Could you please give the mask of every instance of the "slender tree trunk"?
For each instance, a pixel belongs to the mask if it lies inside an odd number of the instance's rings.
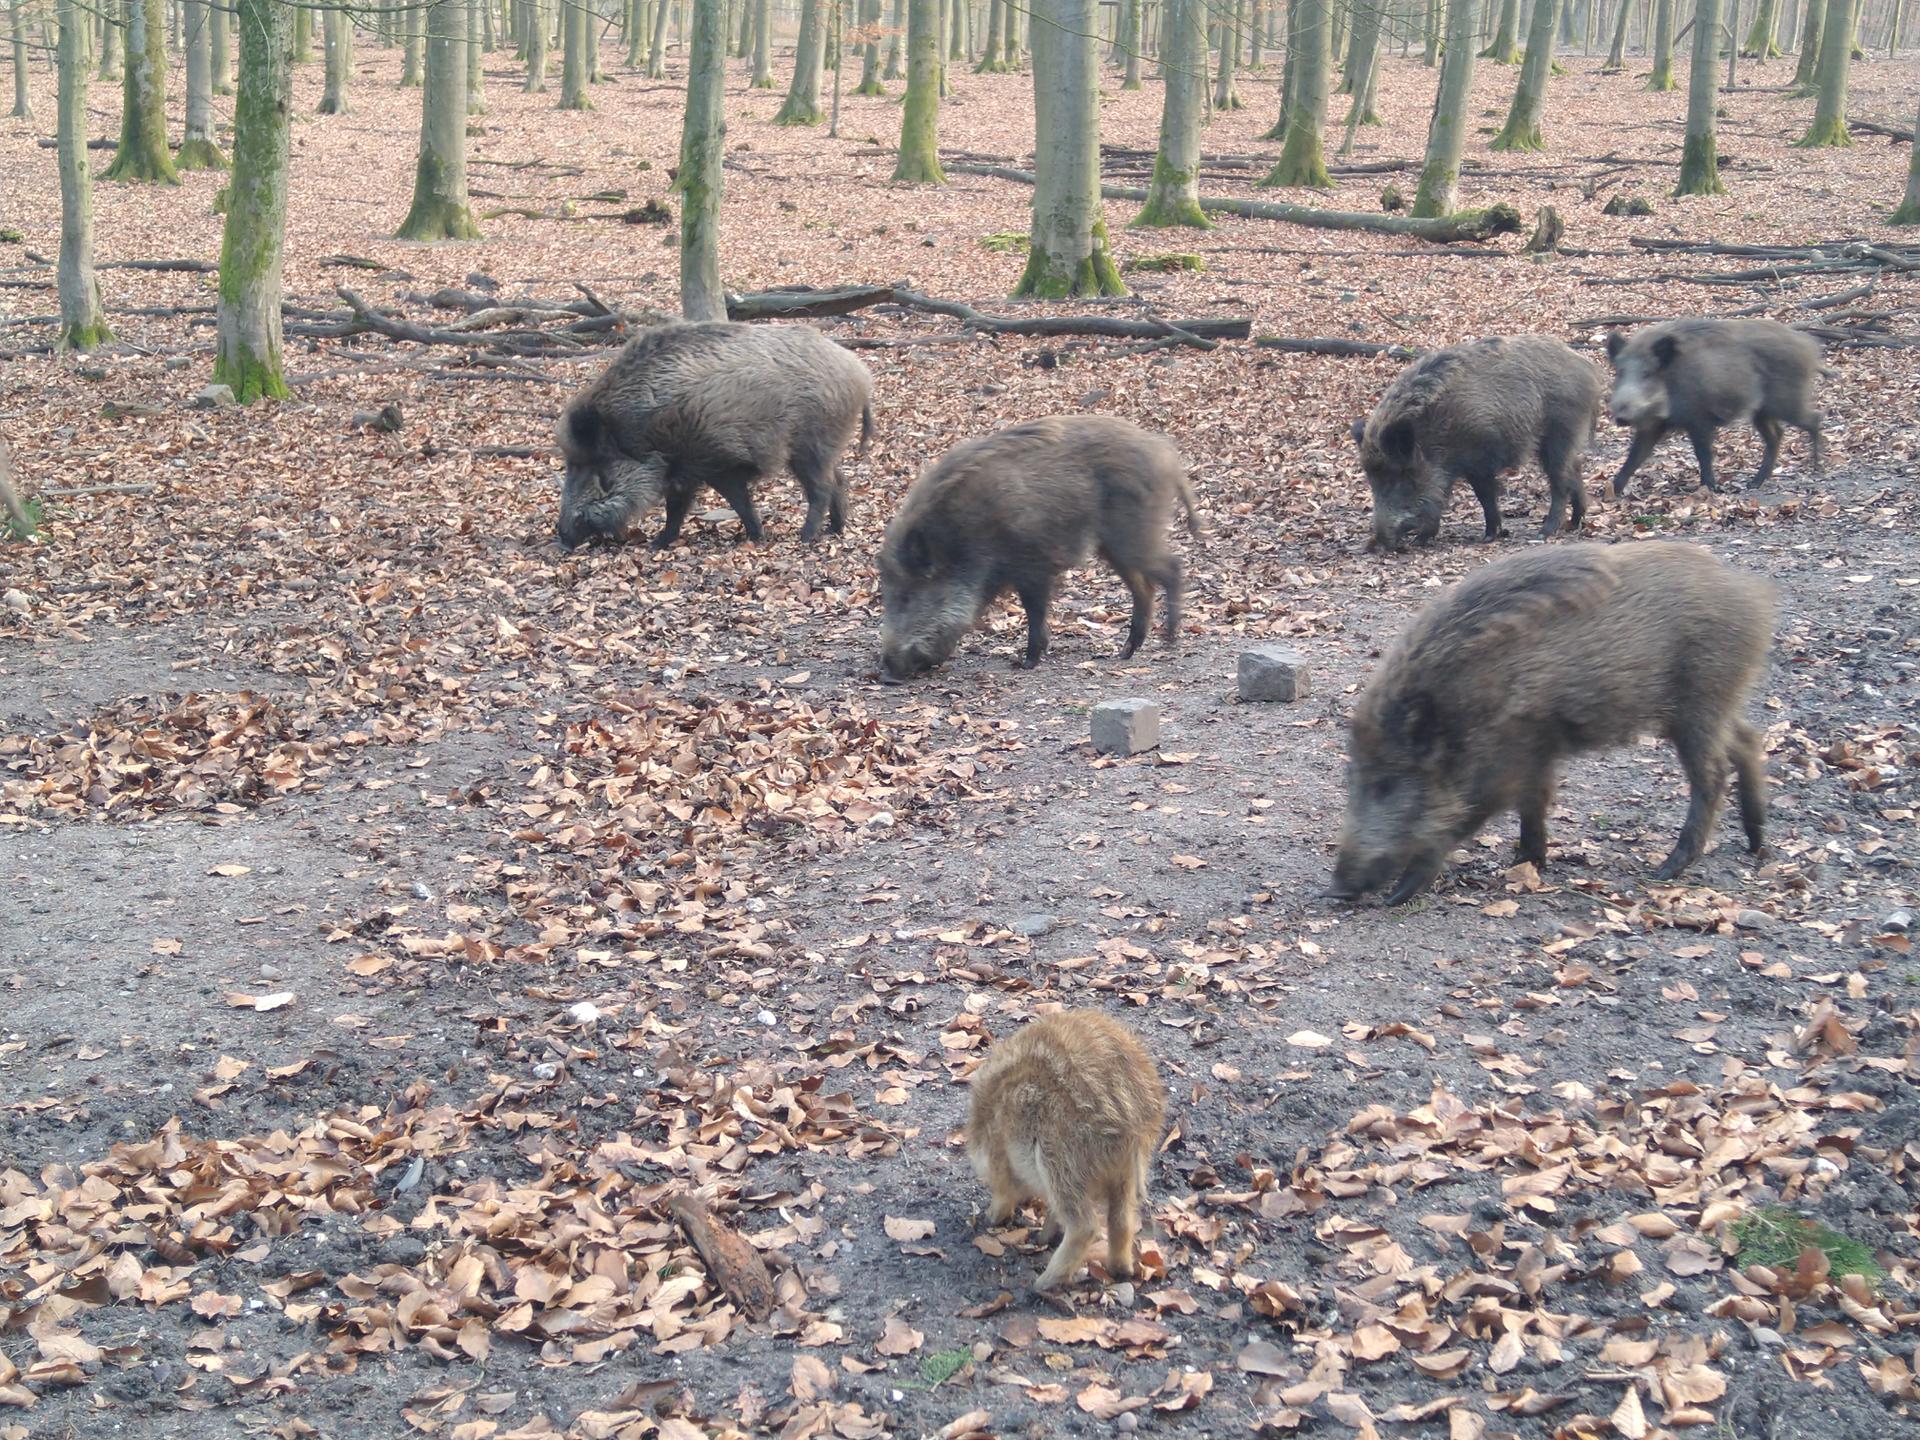
[[[207,0],[185,0],[186,64],[185,119],[182,142],[174,158],[177,170],[225,169],[228,162],[213,138],[211,25]]]
[[[771,25],[770,0],[747,0],[756,8],[754,65],[751,88],[760,89],[777,89],[777,83],[771,67]]]
[[[523,88],[525,93],[544,93],[546,71],[548,67],[548,30],[544,0],[526,0],[526,12],[524,22],[527,70]],[[629,64],[638,63],[630,54]],[[641,0],[635,0],[636,9]]]
[[[1379,118],[1373,114],[1373,104],[1382,58],[1380,48],[1376,45],[1373,56],[1350,109],[1338,155],[1343,158],[1351,154],[1357,130],[1362,123],[1379,124]]]
[[[1686,131],[1676,196],[1724,194],[1717,170],[1716,115],[1718,96],[1717,58],[1720,39],[1720,0],[1698,0],[1694,21],[1694,35],[1690,66],[1689,98]]]
[[[1920,225],[1920,118],[1916,118],[1915,142],[1909,146],[1910,156],[1907,183],[1903,201],[1890,219],[1890,223],[1902,226]]]
[[[312,10],[302,6],[295,9],[291,45],[293,64],[309,64],[312,59]]]
[[[1479,56],[1501,64],[1515,64],[1520,58],[1517,46],[1517,33],[1519,0],[1501,0],[1498,16],[1498,22],[1492,40]]]
[[[1857,0],[1828,0],[1820,46],[1819,81],[1815,115],[1809,130],[1796,144],[1802,148],[1847,147],[1852,144],[1846,118],[1848,84]]]
[[[903,77],[906,18],[906,0],[893,0],[887,56],[882,76],[883,80],[897,80]]]
[[[1504,128],[1490,144],[1493,150],[1523,150],[1536,151],[1545,149],[1541,128],[1545,89],[1552,61],[1555,0],[1534,0],[1524,64]]]
[[[666,77],[665,56],[667,27],[672,7],[671,0],[656,0],[656,11],[645,75],[651,79],[661,79]],[[562,0],[563,4],[571,0]]]
[[[1799,54],[1792,84],[1804,92],[1811,94],[1819,71],[1823,26],[1828,0],[1807,0],[1800,27]]]
[[[600,41],[604,26],[602,18],[592,4],[588,2],[586,24],[587,70],[589,84],[601,83],[607,78],[606,73],[599,63],[600,53]]]
[[[1274,125],[1260,137],[1265,140],[1285,140],[1296,99],[1300,52],[1301,48],[1300,34],[1301,0],[1288,0],[1286,19],[1286,46],[1280,90],[1280,109]]]
[[[1033,56],[1036,125],[1035,188],[1028,263],[1015,295],[1057,298],[1126,294],[1110,250],[1100,198],[1098,63],[1094,0],[1040,0],[1030,35]]]
[[[986,45],[982,58],[975,68],[975,73],[1005,73],[1008,67],[1005,55],[1005,30],[1007,19],[1007,5],[1004,0],[990,0]]]
[[[880,77],[881,53],[879,41],[882,13],[882,0],[860,0],[858,23],[863,36],[861,47],[862,69],[860,80],[854,91],[858,95],[877,96],[886,93]]]
[[[774,123],[784,125],[816,125],[824,118],[819,103],[825,14],[824,5],[832,0],[802,0],[799,37],[796,49],[795,68],[786,99],[774,118]],[[935,33],[936,55],[939,38]]]
[[[281,0],[237,0],[240,57],[232,177],[221,251],[216,352],[212,378],[229,386],[242,404],[261,398],[284,398],[289,392],[282,374],[282,269],[288,189],[291,94],[289,46],[290,12]]]
[[[1223,3],[1219,28],[1220,46],[1213,100],[1214,109],[1220,111],[1236,110],[1243,107],[1234,82],[1239,50],[1239,32],[1232,3]]]
[[[1777,0],[1760,0],[1752,25],[1742,47],[1742,54],[1762,60],[1780,57],[1781,53],[1775,38],[1778,16]]]
[[[559,0],[563,7],[563,66],[562,87],[558,108],[565,110],[590,110],[594,108],[589,92],[588,29],[593,20],[581,0]],[[667,0],[660,0],[663,11]]]
[[[1367,91],[1367,83],[1375,75],[1380,48],[1382,12],[1381,6],[1363,1],[1363,7],[1355,18],[1352,41],[1349,52],[1347,89],[1355,96],[1349,115],[1349,131],[1357,124],[1380,124],[1379,116],[1372,111],[1371,91]]]
[[[25,11],[26,0],[11,0],[10,17],[15,96],[11,116],[28,120],[33,118]]]
[[[457,0],[426,7],[425,74],[422,101],[422,125],[412,209],[397,233],[402,240],[479,239],[469,204],[466,170],[466,88],[467,8]],[[255,3],[272,4],[274,0],[251,0]]]
[[[483,0],[442,0],[442,3],[453,4],[464,11],[466,26],[465,62],[466,68],[465,95],[465,110],[468,115],[484,114],[487,110],[483,90],[482,59],[484,45]]]
[[[1619,0],[1619,7],[1609,53],[1604,68],[1608,72],[1616,72],[1625,68],[1624,54],[1628,25],[1633,6],[1631,0]]]
[[[125,77],[123,88],[123,115],[118,151],[102,178],[177,184],[179,180],[168,151],[166,136],[165,87],[165,30],[161,0],[132,0],[127,12]]]
[[[939,163],[937,137],[940,58],[940,0],[907,0],[907,82],[895,180],[944,184],[946,179]]]
[[[98,65],[95,78],[105,81],[118,81],[121,77],[121,66],[127,22],[127,13],[132,0],[100,0],[97,16],[98,29],[96,38]]]
[[[963,12],[969,0],[948,0],[947,10],[949,39],[946,57],[947,61],[963,61],[966,57],[963,32]],[[831,0],[822,0],[822,3],[831,3]]]
[[[352,63],[352,21],[347,11],[336,7],[325,11],[322,18],[323,42],[325,58],[325,79],[323,95],[318,107],[318,114],[345,114],[349,108],[348,92]]]
[[[723,163],[726,128],[724,110],[727,28],[724,0],[694,0],[687,94],[676,188],[681,194],[680,274],[682,314],[690,321],[726,320],[727,306],[719,269],[719,220],[724,186]]]
[[[1290,0],[1299,15],[1294,40],[1298,52],[1292,57],[1292,90],[1281,156],[1260,184],[1264,186],[1301,186],[1324,189],[1334,188],[1324,160],[1324,130],[1329,87],[1330,53],[1329,0]]]
[[[420,87],[423,82],[423,61],[425,22],[422,10],[415,4],[410,4],[402,14],[403,36],[402,70],[400,85],[406,88]]]
[[[1458,178],[1460,161],[1466,129],[1474,59],[1475,0],[1448,0],[1445,48],[1439,85],[1431,118],[1424,162],[1412,211],[1415,218],[1430,218],[1450,214],[1458,208]]]
[[[234,94],[230,20],[226,3],[209,3],[210,63],[212,93],[217,96],[228,96]]]
[[[1206,46],[1206,0],[1165,0],[1163,43],[1166,77],[1158,150],[1146,201],[1133,223],[1138,226],[1188,226],[1212,228],[1198,204],[1197,177],[1200,161],[1203,68]]]
[[[1144,0],[1128,0],[1120,18],[1120,43],[1123,49],[1123,67],[1122,90],[1139,90],[1143,88],[1141,70]]]
[[[746,59],[751,55],[752,35],[755,7],[750,4],[741,4],[740,9],[740,26],[733,54],[735,58]]]
[[[1263,42],[1263,32],[1267,23],[1267,0],[1253,0],[1250,9],[1251,22],[1248,39],[1249,49],[1246,69],[1257,74],[1264,69]]]
[[[1425,15],[1425,42],[1423,54],[1423,64],[1430,68],[1439,64],[1442,30],[1441,20],[1442,10],[1442,0],[1426,0]]]
[[[60,316],[57,344],[62,349],[88,351],[111,339],[94,266],[92,232],[92,192],[88,153],[87,92],[89,77],[89,36],[93,17],[81,8],[80,0],[58,0],[58,58],[56,144],[62,216],[57,282]]]
[[[1674,21],[1674,0],[1654,0],[1654,49],[1652,67],[1648,88],[1654,92],[1666,92],[1677,88],[1673,73]]]

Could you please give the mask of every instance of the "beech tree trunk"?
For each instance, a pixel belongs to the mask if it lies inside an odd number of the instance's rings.
[[[882,75],[883,80],[897,80],[903,77],[904,34],[906,25],[905,0],[893,0],[887,56]]]
[[[102,177],[109,179],[179,184],[179,179],[168,151],[166,136],[165,87],[166,65],[162,0],[131,0],[126,13],[122,124],[117,153]]]
[[[1467,124],[1474,58],[1475,0],[1448,0],[1445,48],[1439,85],[1431,118],[1425,158],[1412,211],[1414,218],[1431,218],[1450,214],[1458,208],[1458,173]]]
[[[771,65],[771,25],[770,0],[748,0],[755,6],[757,15],[755,26],[754,67],[751,88],[762,89],[772,89],[778,87]]]
[[[60,316],[57,347],[86,352],[111,339],[94,266],[92,234],[92,191],[88,152],[87,92],[90,75],[89,47],[93,16],[77,0],[58,0],[58,64],[56,110],[56,148],[62,216],[57,282]]]
[[[466,86],[467,6],[454,0],[427,6],[421,135],[412,208],[396,235],[404,240],[479,239],[469,204],[466,169]],[[271,5],[274,0],[254,0]]]
[[[1358,124],[1380,124],[1379,116],[1373,112],[1370,83],[1376,70],[1383,15],[1380,5],[1363,0],[1363,7],[1355,18],[1352,41],[1349,51],[1344,88],[1354,96],[1354,108],[1358,113],[1350,113],[1348,119],[1349,129]]]
[[[786,99],[774,118],[774,123],[784,125],[816,125],[824,118],[819,102],[825,11],[822,0],[803,0],[794,71]],[[936,61],[939,35],[935,30]]]
[[[95,38],[98,65],[94,77],[104,81],[119,81],[121,74],[121,58],[124,52],[125,25],[129,0],[101,0],[95,13],[97,30]]]
[[[559,0],[562,5],[563,65],[562,86],[558,107],[564,110],[590,110],[594,108],[589,92],[588,28],[593,20],[579,0]],[[663,13],[667,0],[659,0]]]
[[[186,60],[185,71],[185,117],[182,142],[174,158],[178,170],[225,169],[228,162],[213,138],[211,24],[207,0],[184,0],[184,15]]]
[[[1632,0],[1619,0],[1619,7],[1609,53],[1604,69],[1610,73],[1624,69],[1624,53],[1628,24],[1633,8]]]
[[[399,84],[403,87],[420,87],[423,83],[423,59],[425,28],[423,12],[415,5],[409,5],[402,13],[403,37],[402,72]]]
[[[665,64],[666,32],[672,6],[669,0],[656,0],[654,25],[645,74],[648,79],[665,79],[666,71]]]
[[[886,94],[880,77],[881,57],[879,34],[882,12],[882,0],[860,0],[858,23],[864,37],[861,47],[862,65],[861,78],[853,93],[860,95],[876,96]]]
[[[221,251],[214,382],[227,384],[242,404],[261,398],[283,398],[289,393],[282,372],[282,270],[287,202],[291,110],[290,11],[280,0],[237,0],[240,73],[236,103],[233,169]]]
[[[1033,61],[1036,128],[1035,191],[1028,263],[1014,294],[1050,298],[1126,294],[1110,250],[1100,196],[1097,33],[1094,0],[1039,0],[1030,34]]]
[[[680,266],[682,313],[689,321],[726,320],[727,308],[719,270],[719,217],[723,192],[724,120],[727,0],[694,0],[687,97],[682,134],[679,171],[675,184],[681,195]]]
[[[907,80],[895,180],[944,184],[946,180],[938,158],[937,130],[940,74],[940,0],[907,0]]]
[[[209,4],[211,48],[211,69],[212,93],[217,96],[229,96],[234,94],[230,20],[226,3]]]
[[[1122,90],[1138,90],[1142,88],[1141,65],[1143,30],[1143,11],[1147,0],[1128,0],[1121,11],[1119,41],[1123,50],[1122,63],[1123,69]],[[996,4],[996,10],[1003,8]]]
[[[1819,68],[1826,0],[1807,0],[1800,27],[1799,54],[1792,84],[1811,94]]]
[[[1235,85],[1235,75],[1238,53],[1238,33],[1231,4],[1223,4],[1219,26],[1219,56],[1213,98],[1214,109],[1221,111],[1237,110],[1243,107]]]
[[[975,73],[1005,73],[1008,68],[1006,56],[1005,34],[1008,16],[1007,0],[990,0],[989,8],[986,45],[981,59],[975,67]]]
[[[25,14],[25,0],[11,0],[10,9],[11,42],[14,71],[14,104],[10,113],[14,118],[33,119]]]
[[[1718,58],[1721,0],[1698,0],[1694,21],[1693,46],[1691,55],[1687,127],[1675,196],[1723,194],[1725,189],[1717,174],[1716,114],[1718,93]]]
[[[523,87],[524,93],[545,93],[545,74],[548,63],[548,30],[545,7],[541,0],[526,0],[525,40],[527,71]],[[630,55],[630,63],[638,62]],[[635,7],[638,8],[639,0],[635,0]]]
[[[1517,33],[1519,0],[1501,0],[1496,29],[1492,39],[1479,58],[1487,58],[1501,64],[1512,64],[1518,62]]]
[[[1652,92],[1667,92],[1676,88],[1673,72],[1674,0],[1655,0],[1654,15],[1654,46],[1652,66],[1648,87]]]
[[[1809,130],[1796,144],[1803,148],[1846,147],[1852,144],[1846,118],[1847,93],[1853,46],[1856,0],[1828,0],[1820,44],[1819,77],[1815,115]]]
[[[1198,202],[1197,175],[1200,164],[1203,68],[1206,45],[1206,0],[1164,0],[1165,10],[1162,26],[1162,52],[1166,74],[1158,150],[1146,201],[1133,223],[1138,226],[1189,226],[1211,228]]]
[[[1324,160],[1324,129],[1330,79],[1329,0],[1291,0],[1290,8],[1299,12],[1294,32],[1295,53],[1290,56],[1291,78],[1283,146],[1278,160],[1260,184],[1264,186],[1301,186],[1323,189],[1334,188]]]
[[[1777,0],[1760,0],[1753,22],[1741,49],[1743,55],[1762,60],[1780,57],[1781,53],[1776,41],[1778,14]],[[1895,12],[1897,16],[1899,0],[1895,0]]]
[[[484,0],[464,0],[463,8],[466,16],[466,36],[465,59],[466,67],[465,103],[466,114],[473,115],[484,114],[486,110],[483,88],[482,60],[485,35],[484,15],[485,9]],[[441,3],[458,4],[460,0],[441,0]],[[592,56],[589,52],[588,63],[591,76]]]
[[[1541,128],[1545,88],[1552,65],[1556,0],[1534,0],[1524,64],[1504,128],[1491,143],[1491,149],[1536,151],[1545,149]]]
[[[1915,141],[1910,146],[1910,159],[1906,189],[1902,203],[1890,219],[1890,223],[1903,226],[1920,225],[1920,115],[1915,122]]]
[[[332,7],[323,13],[322,21],[325,62],[325,77],[323,95],[318,107],[318,114],[345,114],[349,108],[348,93],[352,63],[352,22],[347,10]]]

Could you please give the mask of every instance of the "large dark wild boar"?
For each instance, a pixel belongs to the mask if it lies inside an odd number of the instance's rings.
[[[1536,457],[1549,481],[1551,504],[1539,534],[1552,536],[1567,520],[1577,530],[1588,508],[1580,469],[1601,407],[1603,385],[1598,369],[1561,342],[1541,335],[1481,339],[1421,356],[1398,375],[1365,420],[1355,420],[1352,432],[1373,496],[1373,533],[1367,549],[1403,550],[1410,537],[1424,543],[1436,535],[1453,486],[1464,479],[1481,503],[1488,540],[1503,536],[1500,475]]]
[[[1677,430],[1687,433],[1696,454],[1704,487],[1715,489],[1712,448],[1717,429],[1749,418],[1763,440],[1763,460],[1751,484],[1764,485],[1774,470],[1786,422],[1810,436],[1814,471],[1821,469],[1821,414],[1814,401],[1814,381],[1822,371],[1820,347],[1811,337],[1769,319],[1721,320],[1690,318],[1648,326],[1628,336],[1610,331],[1605,348],[1615,372],[1610,408],[1615,421],[1633,430],[1629,454],[1613,482],[1613,494],[1624,495],[1629,481],[1663,437]]]
[[[957,445],[916,479],[887,528],[879,563],[883,601],[882,674],[889,681],[904,680],[943,663],[992,602],[1010,588],[1020,597],[1027,619],[1026,668],[1036,665],[1048,647],[1047,613],[1056,577],[1095,551],[1125,580],[1134,602],[1125,656],[1132,656],[1146,636],[1156,584],[1164,593],[1164,635],[1170,643],[1178,636],[1182,582],[1181,561],[1166,548],[1166,528],[1174,501],[1184,508],[1189,532],[1198,534],[1193,497],[1178,450],[1166,438],[1112,417],[1078,416],[1027,421]]]
[[[1761,578],[1725,566],[1703,549],[1669,541],[1609,546],[1585,544],[1527,552],[1478,569],[1426,607],[1394,642],[1357,702],[1350,720],[1348,798],[1331,893],[1347,899],[1390,884],[1389,905],[1412,898],[1440,872],[1450,853],[1498,813],[1519,810],[1519,860],[1545,864],[1546,824],[1558,761],[1571,754],[1629,743],[1643,734],[1658,734],[1675,744],[1692,797],[1677,843],[1656,874],[1663,881],[1677,876],[1701,855],[1723,797],[1729,765],[1736,771],[1741,814],[1750,850],[1761,850],[1766,813],[1763,747],[1741,712],[1766,663],[1773,616],[1772,586]]]
[[[569,404],[558,427],[566,469],[557,535],[567,549],[595,536],[618,538],[653,505],[664,500],[667,516],[652,548],[672,545],[701,486],[710,484],[739,515],[747,538],[758,542],[763,532],[751,491],[758,480],[790,466],[808,501],[802,540],[844,528],[845,486],[837,464],[858,425],[864,446],[872,431],[871,376],[851,353],[807,326],[704,322],[661,326],[631,340],[608,369]]]

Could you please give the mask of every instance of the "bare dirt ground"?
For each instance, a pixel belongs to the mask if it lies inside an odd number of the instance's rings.
[[[240,412],[187,409],[209,366],[207,316],[135,312],[212,303],[210,275],[104,270],[122,346],[84,359],[40,354],[58,212],[50,151],[0,121],[5,326],[0,411],[28,488],[146,483],[149,492],[50,500],[40,543],[1,545],[0,768],[0,1407],[0,1436],[548,1436],[1211,1434],[1832,1437],[1914,1435],[1920,1241],[1920,965],[1910,954],[1920,650],[1912,513],[1920,407],[1911,349],[1830,349],[1828,473],[1815,477],[1797,436],[1768,487],[1705,494],[1676,442],[1590,524],[1599,541],[1680,535],[1776,579],[1782,616],[1762,711],[1776,793],[1771,854],[1745,857],[1732,826],[1680,887],[1649,883],[1684,808],[1678,764],[1652,744],[1571,767],[1544,875],[1506,869],[1514,825],[1497,823],[1430,896],[1398,912],[1324,901],[1350,695],[1410,610],[1490,555],[1465,495],[1428,551],[1362,556],[1367,500],[1345,433],[1396,367],[1225,345],[1211,353],[980,338],[871,351],[882,423],[846,536],[803,551],[789,482],[768,487],[769,543],[736,547],[731,517],[692,525],[679,548],[557,551],[553,462],[475,452],[546,444],[560,403],[609,351],[513,377],[383,339],[293,344],[294,401]],[[1696,284],[1742,262],[1637,252],[1631,236],[1800,244],[1884,236],[1907,150],[1793,151],[1809,111],[1776,61],[1725,98],[1726,198],[1668,200],[1684,101],[1575,57],[1551,86],[1545,156],[1489,156],[1463,199],[1559,207],[1575,254],[1541,259],[1233,220],[1202,236],[1113,231],[1122,258],[1195,250],[1206,271],[1131,277],[1158,314],[1253,316],[1255,333],[1435,344],[1524,329],[1594,344],[1593,316],[1805,310],[1858,276]],[[595,217],[594,192],[670,200],[680,90],[618,73],[586,115],[560,113],[492,63],[472,185],[488,238],[441,248],[396,243],[417,122],[391,53],[365,46],[349,116],[317,119],[318,66],[299,72],[289,294],[324,309],[341,279],[378,305],[479,274],[515,293],[673,307],[674,250],[662,229]],[[1019,673],[1011,607],[923,684],[876,684],[874,546],[916,468],[957,440],[1013,419],[1085,408],[1168,430],[1192,459],[1205,515],[1183,643],[1116,663],[1125,593],[1093,569],[1064,587],[1049,661]],[[979,1228],[984,1199],[955,1144],[973,1060],[1024,1017],[1058,1005],[1105,1007],[1141,1029],[1173,1092],[1141,1278],[1034,1301],[1035,1238]],[[734,75],[725,236],[731,287],[907,280],[931,293],[998,307],[1022,261],[979,242],[1026,226],[1027,191],[975,175],[938,190],[888,184],[894,103],[849,98],[839,141],[769,126],[777,100]],[[99,187],[103,260],[217,255],[216,176],[168,190]],[[663,1203],[693,1186],[773,1260],[780,1308],[751,1322],[710,1279]],[[1018,163],[1032,147],[1027,81],[957,74],[944,143]],[[1312,662],[1314,695],[1291,707],[1234,702],[1238,651],[1281,638]],[[1155,755],[1105,761],[1085,743],[1090,705],[1127,694],[1159,700],[1167,734]],[[1394,60],[1363,160],[1419,154],[1432,77]],[[1756,1264],[1750,1217],[1790,1209],[1872,1259],[1845,1277],[1814,1249]],[[1270,154],[1271,78],[1207,131],[1208,152]],[[1905,125],[1920,66],[1859,66],[1854,113]],[[1110,86],[1103,138],[1150,148],[1160,97]],[[1892,271],[1853,305],[1910,339],[1920,286]],[[951,335],[944,319],[867,312],[826,327],[868,341]],[[350,414],[395,400],[408,418],[398,435],[352,429]],[[1497,127],[1513,74],[1489,66],[1475,104]],[[1384,178],[1344,177],[1332,205],[1371,210]],[[1516,534],[1542,513],[1542,481],[1511,487]],[[1609,432],[1588,464],[1595,495],[1625,449]],[[1744,478],[1758,447],[1725,435],[1722,464]],[[1649,218],[1603,216],[1619,191],[1652,200]]]

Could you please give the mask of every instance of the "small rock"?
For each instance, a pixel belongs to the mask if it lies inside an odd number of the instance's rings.
[[[20,614],[26,614],[30,608],[30,601],[26,594],[18,589],[8,589],[0,599],[0,603],[4,603],[6,608]]]
[[[1735,923],[1738,928],[1751,931],[1762,932],[1772,929],[1773,921],[1771,916],[1753,909],[1743,909],[1736,914]]]
[[[575,1025],[589,1026],[594,1024],[600,1019],[601,1013],[596,1005],[589,1001],[580,1001],[571,1006],[568,1013],[571,1020]]]
[[[719,508],[700,513],[700,520],[704,523],[716,525],[724,524],[729,521],[737,518],[731,509]]]
[[[1125,1411],[1116,1417],[1115,1424],[1116,1428],[1123,1433],[1131,1433],[1137,1430],[1139,1422],[1137,1416],[1131,1411]]]
[[[1309,670],[1306,660],[1296,652],[1277,647],[1263,646],[1242,653],[1238,662],[1238,694],[1241,701],[1291,703],[1308,697],[1311,693]]]
[[[1914,918],[1912,910],[1900,907],[1885,917],[1882,923],[1884,930],[1889,932],[1906,933],[1912,928]],[[17,591],[8,593],[7,602],[11,607],[14,603],[13,597],[19,593]]]
[[[231,407],[238,403],[231,387],[225,384],[215,383],[206,386],[196,393],[191,402],[192,408],[206,410]]]
[[[278,980],[285,977],[286,971],[280,966],[270,963],[262,963],[259,968],[259,973],[262,979],[271,980]]]
[[[403,414],[397,404],[388,403],[375,410],[354,412],[351,422],[352,428],[363,428],[382,433],[395,433],[402,429],[404,424]]]
[[[1037,938],[1050,932],[1054,927],[1054,919],[1048,914],[1032,914],[1019,917],[1012,921],[1008,927],[1014,934],[1028,938]]]
[[[1100,703],[1093,708],[1091,718],[1091,737],[1096,750],[1109,754],[1132,755],[1156,748],[1160,741],[1160,715],[1158,703],[1150,700],[1135,698]]]
[[[181,356],[167,357],[162,364],[166,371],[177,371],[189,368],[193,362],[189,357]]]

